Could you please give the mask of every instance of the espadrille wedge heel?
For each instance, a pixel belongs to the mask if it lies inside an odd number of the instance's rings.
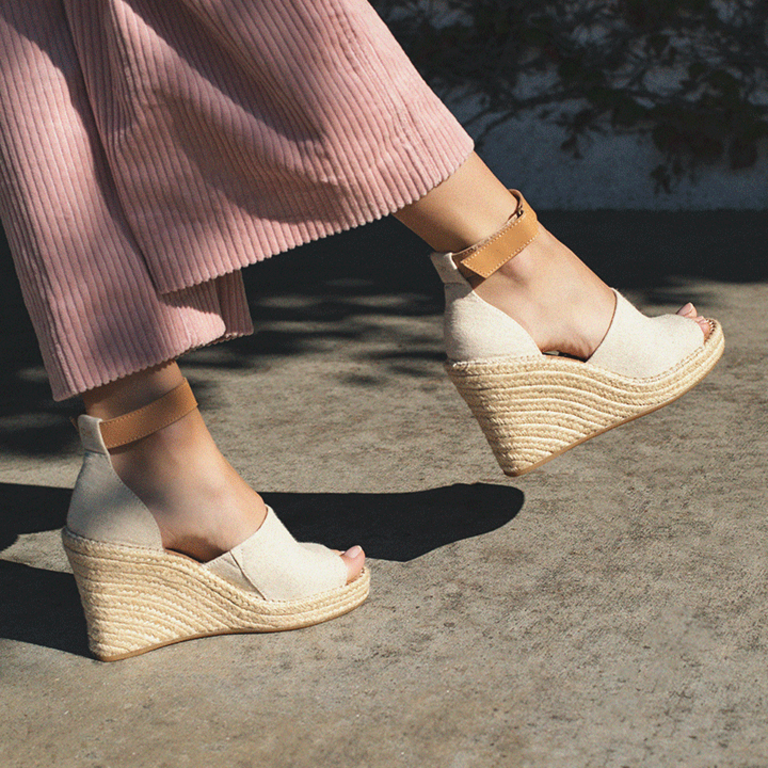
[[[364,602],[369,590],[369,573],[367,569],[347,585],[347,569],[339,555],[320,545],[298,543],[269,508],[265,521],[255,534],[228,552],[205,564],[163,548],[159,529],[150,511],[118,477],[112,466],[108,448],[126,444],[175,421],[197,406],[186,382],[160,400],[121,418],[105,421],[84,415],[77,422],[86,457],[73,493],[63,539],[81,597],[88,628],[90,649],[97,658],[112,662],[183,640],[227,633],[279,631],[300,628],[338,617]]]
[[[667,405],[701,381],[719,360],[725,346],[721,326],[712,319],[706,340],[696,321],[672,314],[648,319],[617,292],[613,319],[604,340],[587,362],[541,352],[529,333],[510,317],[478,296],[467,277],[485,278],[525,248],[538,234],[537,217],[518,191],[513,191],[519,202],[518,211],[499,232],[474,247],[458,253],[433,253],[432,260],[444,283],[446,296],[444,330],[447,356],[446,371],[478,421],[505,475],[521,476],[588,439]]]

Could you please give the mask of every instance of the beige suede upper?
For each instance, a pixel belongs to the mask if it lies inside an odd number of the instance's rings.
[[[95,541],[156,548],[163,549],[160,532],[152,514],[136,495],[122,482],[113,469],[110,457],[101,435],[99,427],[100,419],[81,414],[78,420],[78,427],[85,452],[84,461],[74,488],[67,517],[67,528],[73,533]]]
[[[444,339],[448,358],[453,361],[479,360],[497,357],[539,355],[540,351],[531,337],[520,325],[503,312],[480,298],[459,271],[450,253],[434,253],[431,258],[445,285],[446,305],[444,317]]]
[[[267,600],[288,600],[306,597],[345,585],[348,570],[339,555],[319,544],[304,544],[296,541],[269,507],[267,517],[258,531],[245,541],[220,557],[202,566],[249,591],[254,591]],[[161,534],[152,514],[139,498],[123,483],[113,469],[110,456],[100,432],[100,420],[83,414],[77,422],[85,452],[84,462],[74,489],[67,517],[67,528],[71,533],[102,543],[163,549]]]
[[[340,557],[322,545],[298,543],[279,519],[272,509],[268,507],[267,516],[259,530],[245,541],[228,552],[205,565],[207,569],[246,589],[253,589],[266,599],[273,600],[298,599],[345,585],[347,578],[347,569]]]
[[[675,315],[667,315],[650,318],[642,314],[618,292],[614,291],[616,295],[616,307],[610,327],[603,341],[587,362],[593,365],[636,379],[650,378],[665,372],[702,346],[705,338],[698,324],[691,319]]]
[[[528,332],[510,317],[478,296],[457,268],[451,253],[433,253],[431,259],[444,284],[446,300],[444,320],[444,334],[447,357],[454,362],[489,360],[494,358],[536,356],[542,354]],[[704,343],[704,337],[697,323],[691,319],[673,315],[649,318],[642,314],[618,292],[614,291],[616,298],[616,310],[607,334],[587,363],[629,377],[639,379],[657,376],[681,361]]]

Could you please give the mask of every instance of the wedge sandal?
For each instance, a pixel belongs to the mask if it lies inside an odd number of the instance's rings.
[[[145,408],[106,422],[83,414],[77,422],[85,453],[84,463],[76,483],[62,538],[77,583],[87,623],[90,649],[97,658],[107,661],[119,660],[184,640],[228,633],[284,631],[304,627],[338,617],[360,605],[368,596],[370,576],[367,569],[347,585],[347,570],[339,555],[320,545],[297,543],[270,508],[260,529],[240,545],[206,564],[163,548],[159,530],[152,514],[114,472],[108,449],[133,442],[186,415],[197,406],[187,382]]]
[[[518,191],[512,190],[519,203],[517,211],[500,231],[474,247],[458,253],[433,253],[431,258],[443,282],[446,295],[444,330],[447,355],[446,371],[478,421],[505,475],[521,476],[590,438],[670,404],[701,381],[714,366],[724,351],[724,334],[718,322],[709,319],[710,332],[705,339],[696,321],[676,315],[647,318],[615,290],[616,303],[611,325],[599,347],[587,361],[541,353],[531,336],[516,321],[475,294],[468,277],[486,278],[538,237],[537,216]]]

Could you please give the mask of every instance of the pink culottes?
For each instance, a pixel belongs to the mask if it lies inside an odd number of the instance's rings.
[[[56,399],[62,399],[173,358],[189,350],[252,331],[239,269],[295,246],[379,218],[413,202],[455,171],[473,149],[471,139],[426,85],[366,0],[0,0],[0,213]]]

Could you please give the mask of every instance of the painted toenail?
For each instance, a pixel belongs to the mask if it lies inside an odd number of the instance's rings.
[[[689,313],[693,308],[693,304],[689,302],[682,308],[681,312],[685,313]]]

